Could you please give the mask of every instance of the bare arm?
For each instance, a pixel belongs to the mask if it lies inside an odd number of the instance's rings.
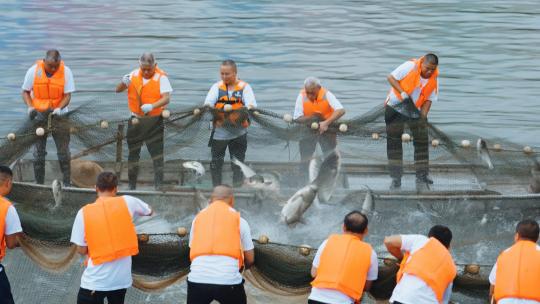
[[[244,267],[245,269],[249,269],[254,263],[255,259],[254,249],[246,251],[244,251]]]
[[[10,235],[6,235],[5,237],[6,247],[10,249],[13,249],[20,246],[20,244],[18,240],[19,237],[24,237],[24,234],[21,232],[17,233],[15,233]]]
[[[166,105],[169,104],[170,100],[170,93],[163,93],[160,99],[152,104],[154,108],[158,108]]]
[[[120,82],[116,87],[115,91],[117,92],[115,93],[119,93],[124,91],[128,88],[126,84],[122,82]]]
[[[32,103],[31,92],[29,91],[23,90],[22,93],[22,98],[25,103],[28,107],[32,107]]]
[[[404,91],[401,87],[397,79],[395,79],[391,74],[389,75],[388,75],[387,79],[390,85],[400,93],[400,94],[404,92]],[[398,98],[400,98],[399,95]]]
[[[369,291],[372,285],[372,282],[374,281],[366,280],[365,284],[364,289],[365,292]]]
[[[426,118],[428,114],[432,104],[432,101],[430,100],[426,100],[424,104],[422,106],[420,110],[421,114],[421,117]]]
[[[88,247],[86,246],[77,246],[77,252],[82,255],[87,255],[88,253]]]
[[[403,254],[401,250],[402,244],[402,240],[400,235],[391,235],[393,236],[388,236],[384,238],[384,243],[389,253],[391,254],[399,260],[403,259]]]
[[[490,285],[489,295],[490,299],[490,303],[492,304],[496,304],[498,302],[494,299],[493,295],[494,297],[494,285]]]
[[[58,107],[62,109],[69,105],[71,98],[71,93],[66,93],[61,101]]]
[[[329,118],[319,124],[319,130],[320,134],[324,133],[333,122],[337,120],[345,114],[345,110],[343,109],[338,109],[340,110],[335,110]]]

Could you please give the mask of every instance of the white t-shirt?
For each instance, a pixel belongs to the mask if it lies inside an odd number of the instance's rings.
[[[411,61],[407,61],[395,69],[391,74],[397,81],[401,80],[415,67],[415,63]],[[397,105],[401,105],[401,102],[394,93],[391,89],[387,98],[387,104],[401,113],[406,113],[406,111],[402,112],[403,107]],[[422,89],[427,83],[429,80],[421,77],[420,78],[421,87],[417,87],[410,95],[414,103],[420,95]],[[437,102],[438,98],[438,78],[437,80],[437,88],[433,91],[428,99],[433,102]]]
[[[540,304],[540,302],[538,301],[525,299],[513,298],[503,298],[496,303],[501,304]],[[494,286],[496,282],[497,263],[496,265],[496,262],[492,269],[489,276],[489,280],[490,284]],[[536,247],[538,251],[540,251],[540,247],[538,244]]]
[[[35,64],[27,70],[22,87],[22,90],[32,92],[37,65]],[[64,87],[64,94],[75,92],[75,87],[73,75],[71,70],[68,66],[64,65],[64,76],[65,80]],[[60,114],[64,114],[68,112],[67,106],[60,111]],[[31,93],[31,94],[33,98],[33,93]]]
[[[188,276],[188,281],[195,283],[225,285],[236,285],[241,283],[243,279],[242,275],[239,271],[239,260],[228,256],[210,255],[196,257],[192,262],[190,268],[190,272]],[[254,249],[249,225],[246,220],[240,217],[240,224],[241,244],[244,252]],[[194,232],[194,227],[192,222],[189,242],[191,246],[192,237]]]
[[[17,212],[13,205],[11,205],[8,209],[6,214],[4,235],[8,236],[13,234],[22,232],[22,229],[19,217]],[[0,267],[0,272],[3,271],[3,267]]]
[[[310,294],[309,299],[325,303],[332,304],[350,304],[354,303],[354,299],[351,298],[345,294],[337,290],[332,289],[320,288],[313,287]],[[370,259],[370,266],[367,274],[366,281],[375,281],[378,277],[378,267],[377,254],[373,249]],[[317,251],[316,255],[313,261],[313,267],[318,268],[320,264],[320,258],[325,247],[327,243],[326,239],[319,247]]]
[[[215,129],[214,139],[219,140],[230,140],[241,136],[247,133],[247,129],[242,127],[229,127],[220,127]],[[252,89],[250,85],[246,83],[243,92],[242,98],[245,106],[248,107],[257,107],[257,103]],[[221,81],[214,83],[207,94],[204,104],[207,104],[213,107],[217,103],[219,96],[219,85]],[[228,91],[229,98],[231,98],[234,90]]]
[[[166,75],[161,75],[160,82],[160,94],[169,93],[173,91],[172,87],[168,78]],[[131,81],[133,77],[137,75],[139,71],[139,69],[134,69],[130,74],[130,81]],[[146,85],[150,79],[147,79],[143,77],[143,85]],[[154,76],[157,77],[156,73]]]
[[[88,258],[88,264],[81,278],[81,287],[85,289],[99,291],[107,291],[128,288],[132,285],[131,266],[132,262],[131,257],[126,257],[98,265],[94,265],[91,258]],[[123,196],[132,219],[142,216],[150,215],[152,211],[146,203],[139,199],[128,195]],[[79,246],[87,246],[85,235],[84,220],[82,209],[80,209],[76,216],[72,230],[71,238],[71,242]]]
[[[294,119],[304,116],[303,103],[303,97],[301,93],[298,94],[296,101],[295,108],[293,118]],[[328,99],[329,104],[332,109],[337,110],[343,109],[343,107],[339,100],[336,98],[334,94],[327,90],[326,95],[327,101]]]
[[[389,303],[396,301],[408,304],[410,303],[421,304],[428,304],[439,303],[434,292],[423,280],[416,276],[404,273],[402,278],[394,289]],[[430,239],[423,235],[401,235],[402,243],[401,251],[408,251],[410,254],[408,261],[414,253],[426,245],[429,240]],[[447,304],[450,299],[453,284],[451,282],[446,289],[443,296],[443,303]]]

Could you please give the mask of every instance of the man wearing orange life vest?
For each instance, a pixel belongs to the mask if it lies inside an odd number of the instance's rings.
[[[85,269],[81,278],[81,282],[77,304],[92,304],[103,303],[106,297],[109,304],[123,304],[126,291],[132,284],[131,266],[132,262],[131,256],[138,254],[138,242],[135,227],[133,220],[140,216],[149,216],[153,213],[148,205],[139,199],[131,196],[116,196],[118,181],[117,176],[111,172],[103,172],[97,177],[96,188],[98,198],[94,203],[88,204],[79,210],[74,221],[71,237],[71,242],[75,244],[79,253],[87,256]]]
[[[38,61],[27,71],[22,88],[22,96],[23,100],[28,107],[28,114],[30,119],[36,121],[36,127],[42,127],[46,129],[49,115],[53,114],[54,121],[61,121],[63,115],[67,113],[71,97],[71,93],[75,91],[75,87],[72,73],[69,67],[65,66],[58,50],[48,50],[44,59]],[[69,129],[60,127],[62,125],[58,123],[51,133],[56,146],[59,163],[63,176],[63,182],[65,186],[70,186],[70,165],[71,157],[69,149],[70,136]],[[37,138],[35,146],[34,157],[34,172],[36,183],[43,184],[45,175],[45,164],[47,136],[42,136]]]
[[[369,244],[362,241],[368,232],[368,218],[359,211],[353,211],[345,216],[343,227],[343,234],[333,234],[321,244],[313,261],[311,273],[314,278],[311,293],[308,300],[309,304],[352,304],[360,300],[364,291],[369,291],[372,282],[378,278],[378,263],[376,253]]]
[[[209,206],[202,210],[193,221],[190,234],[190,257],[191,261],[190,272],[187,279],[188,288],[187,293],[187,304],[208,304],[215,300],[222,304],[239,304],[246,303],[246,298],[241,271],[250,267],[254,262],[254,248],[248,223],[241,217],[239,212],[234,209],[234,199],[232,189],[224,184],[214,188]]]
[[[452,287],[452,283],[456,275],[456,267],[449,250],[452,234],[449,228],[441,225],[435,225],[430,230],[427,237],[420,235],[397,235],[386,237],[384,243],[390,253],[402,262],[397,275],[397,284],[390,299],[390,303],[399,304],[419,304],[448,303],[450,299]]]
[[[540,246],[536,243],[538,242],[540,230],[538,222],[531,219],[527,219],[518,223],[514,237],[515,244],[501,253],[489,276],[489,280],[491,285],[490,294],[497,304],[540,304]]]
[[[246,109],[251,109],[257,107],[255,96],[251,87],[248,83],[238,79],[237,72],[237,64],[232,60],[224,60],[220,67],[220,71],[221,81],[217,82],[212,86],[207,94],[204,105],[215,109],[214,116],[214,126],[209,143],[211,150],[212,160],[210,164],[213,186],[222,184],[222,168],[226,151],[228,146],[230,156],[244,162],[247,148],[247,129],[249,125]],[[233,187],[239,187],[243,184],[244,177],[239,166],[231,164],[233,175]],[[225,113],[221,112],[230,106],[233,112]]]
[[[173,91],[166,73],[158,67],[153,54],[151,53],[144,53],[139,60],[139,68],[124,76],[122,80],[116,87],[116,92],[122,92],[127,89],[128,101],[128,106],[131,113],[131,118],[128,123],[127,136],[128,152],[128,181],[130,190],[136,190],[139,167],[138,163],[140,158],[140,154],[143,144],[145,144],[153,160],[154,172],[154,184],[156,189],[160,189],[163,181],[164,151],[164,127],[162,113],[165,107],[170,101],[170,93]]]
[[[10,193],[12,186],[12,172],[10,168],[6,166],[0,166],[0,263],[2,260],[6,253],[6,248],[12,249],[18,246],[17,236],[22,233],[21,224],[16,210],[12,204],[5,196]],[[14,302],[9,281],[7,276],[5,267],[1,264],[0,265],[0,303],[11,304]]]
[[[297,122],[303,123],[314,120],[319,122],[318,134],[313,136],[309,136],[300,140],[299,147],[301,162],[301,174],[307,177],[309,162],[312,157],[318,142],[324,155],[328,154],[336,148],[337,144],[336,133],[328,131],[328,127],[344,115],[345,111],[339,100],[328,90],[321,85],[321,81],[315,77],[307,77],[304,82],[304,87],[300,92],[296,100],[295,108],[293,118]]]
[[[433,182],[429,175],[429,161],[427,116],[433,102],[438,100],[438,59],[436,55],[430,53],[418,59],[407,61],[394,70],[387,78],[391,86],[390,91],[385,102],[385,117],[387,137],[387,154],[389,165],[389,172],[392,179],[390,189],[396,189],[401,187],[403,149],[402,148],[402,136],[406,123],[411,130],[414,143],[414,156],[416,172],[416,185],[418,190],[426,190]]]

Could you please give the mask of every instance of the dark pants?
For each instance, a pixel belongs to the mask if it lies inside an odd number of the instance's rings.
[[[215,300],[222,304],[246,304],[246,294],[244,288],[243,282],[236,285],[224,285],[208,284],[194,283],[187,281],[188,286],[187,293],[187,304],[208,304]]]
[[[161,187],[163,180],[163,175],[164,157],[163,153],[164,149],[164,128],[163,119],[160,115],[156,117],[147,117],[139,118],[139,123],[133,126],[131,119],[129,120],[127,132],[128,156],[128,175],[129,189],[133,190],[136,189],[139,167],[140,154],[143,144],[145,144],[153,160],[154,174],[154,184],[157,190]]]
[[[428,143],[428,132],[427,121],[421,118],[413,119],[403,115],[396,111],[391,106],[385,106],[385,117],[387,137],[387,152],[389,172],[392,179],[400,180],[403,172],[403,158],[402,141],[401,137],[404,131],[405,125],[408,125],[412,133],[414,149],[414,155],[416,174],[417,178],[422,179],[428,175],[429,158]]]
[[[308,304],[327,304],[327,303],[314,300],[308,299]]]
[[[126,293],[126,289],[122,289],[109,291],[93,291],[82,288],[80,288],[77,299],[77,304],[103,304],[106,298],[109,304],[124,304],[124,301]]]
[[[313,156],[314,151],[315,153],[317,142],[320,146],[324,156],[327,156],[330,152],[336,148],[337,144],[337,138],[336,133],[326,132],[320,135],[315,135],[304,138],[299,141],[299,148],[301,161],[300,166],[300,175],[304,181],[308,181],[309,163]]]
[[[14,302],[13,296],[12,296],[10,284],[6,273],[5,268],[1,263],[0,266],[0,270],[1,268],[0,275],[0,304],[13,304]]]
[[[230,140],[217,140],[213,139],[211,142],[211,149],[212,159],[210,167],[211,168],[212,180],[214,186],[220,185],[222,182],[222,169],[227,146],[229,149],[229,153],[232,159],[233,156],[242,162],[244,162],[247,148],[247,133],[241,136]],[[244,179],[243,174],[239,166],[231,164],[233,175],[233,185],[237,187],[242,185]]]
[[[63,176],[63,181],[64,185],[70,185],[70,166],[71,156],[69,148],[70,137],[69,128],[65,122],[66,118],[55,116],[52,121],[52,131],[45,134],[45,136],[37,137],[35,145],[34,158],[34,172],[36,183],[43,184],[45,177],[45,158],[47,154],[46,148],[48,133],[51,133],[56,146],[58,160]],[[36,127],[41,127],[47,130],[47,123],[49,112],[38,113],[34,119],[37,121]]]

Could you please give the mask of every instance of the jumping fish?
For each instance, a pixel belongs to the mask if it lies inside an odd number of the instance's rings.
[[[362,213],[366,214],[370,213],[374,210],[375,206],[373,194],[371,190],[372,189],[367,188],[365,196],[364,201],[361,208]]]
[[[481,138],[479,138],[477,142],[477,147],[476,145],[478,155],[482,161],[486,163],[489,169],[492,170],[494,167],[492,163],[490,155],[487,147],[487,143]]]
[[[236,158],[232,156],[232,161],[235,165],[239,166],[242,172],[246,179],[246,185],[252,188],[265,191],[271,192],[275,192],[279,191],[279,182],[278,177],[273,175],[267,174],[263,175],[257,173],[251,168]]]
[[[320,162],[320,165],[310,163],[310,173],[313,177],[312,181],[317,183],[318,192],[317,196],[320,202],[328,202],[332,195],[336,186],[337,179],[340,173],[341,167],[341,156],[338,150],[333,150],[323,158],[322,162],[319,160],[315,159],[315,162]]]
[[[205,175],[205,169],[203,165],[200,162],[196,161],[186,161],[188,162],[184,162],[182,165],[184,168],[193,170],[198,178],[200,178]]]
[[[331,174],[327,171],[335,163],[336,159],[332,157],[326,157],[320,166],[321,170],[318,171],[316,176],[313,181],[296,192],[285,204],[281,211],[281,217],[282,221],[290,225],[302,220],[303,213],[312,205],[315,198],[318,194],[320,200],[320,189],[332,180],[327,177]],[[316,164],[312,164],[318,160],[312,159],[309,167],[316,167]]]
[[[61,206],[63,198],[62,184],[58,179],[54,179],[51,186],[53,196],[55,203],[54,208]]]

